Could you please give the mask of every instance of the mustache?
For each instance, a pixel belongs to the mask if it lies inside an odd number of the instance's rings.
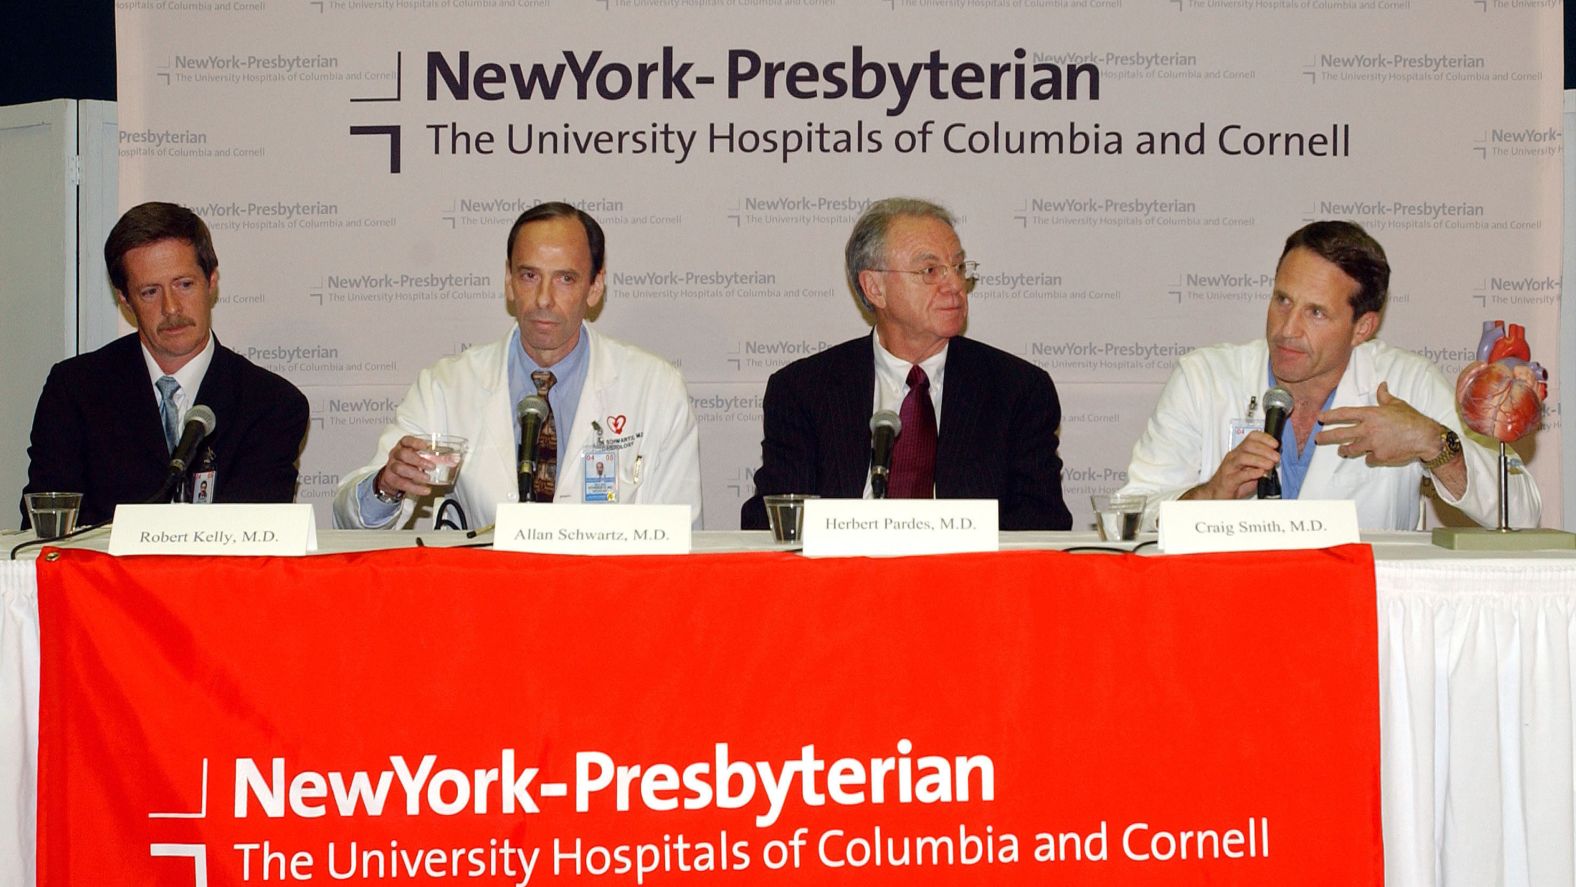
[[[178,315],[162,320],[157,327],[157,331],[162,332],[171,332],[197,325],[194,319]]]

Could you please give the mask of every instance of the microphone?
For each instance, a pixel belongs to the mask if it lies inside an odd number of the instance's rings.
[[[169,460],[166,477],[158,493],[148,499],[145,504],[152,504],[168,501],[177,484],[183,479],[199,446],[216,429],[216,417],[212,410],[204,405],[197,405],[189,412],[180,438]]]
[[[1265,392],[1262,401],[1265,411],[1265,432],[1279,442],[1288,416],[1293,410],[1294,400],[1290,393],[1277,385]],[[1282,499],[1282,494],[1278,470],[1272,470],[1257,481],[1256,498],[1261,499]]]
[[[533,501],[534,482],[538,469],[536,453],[540,433],[549,413],[549,405],[541,395],[532,394],[522,399],[517,408],[517,415],[521,430],[521,435],[518,454],[518,493],[520,502]]]
[[[894,441],[901,432],[902,424],[898,414],[890,410],[880,410],[871,417],[869,425],[872,436],[871,488],[873,499],[882,499],[886,498]]]
[[[204,405],[196,405],[188,414],[182,434],[169,463],[169,472],[173,475],[180,475],[185,473],[196,450],[203,440],[212,433],[216,426],[216,417],[212,410]]]

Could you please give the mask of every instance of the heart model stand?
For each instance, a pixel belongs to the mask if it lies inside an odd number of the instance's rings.
[[[1450,549],[1505,551],[1576,549],[1576,534],[1545,528],[1514,528],[1509,525],[1508,483],[1510,469],[1509,444],[1529,432],[1541,421],[1547,390],[1547,370],[1532,362],[1523,326],[1512,324],[1507,328],[1503,321],[1485,321],[1476,361],[1464,368],[1457,382],[1457,401],[1462,419],[1469,429],[1499,441],[1498,504],[1498,525],[1495,529],[1443,527],[1432,530],[1433,544]]]

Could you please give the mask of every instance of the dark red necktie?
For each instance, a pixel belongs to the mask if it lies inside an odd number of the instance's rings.
[[[927,374],[915,364],[907,376],[908,392],[899,410],[902,430],[894,446],[888,493],[888,498],[934,498],[934,471],[937,436],[937,425]]]

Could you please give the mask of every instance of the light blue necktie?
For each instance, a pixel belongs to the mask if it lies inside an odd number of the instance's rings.
[[[173,452],[178,436],[178,407],[173,397],[180,388],[180,384],[174,377],[166,375],[159,378],[155,383],[160,395],[159,412],[164,431],[168,451]]]

